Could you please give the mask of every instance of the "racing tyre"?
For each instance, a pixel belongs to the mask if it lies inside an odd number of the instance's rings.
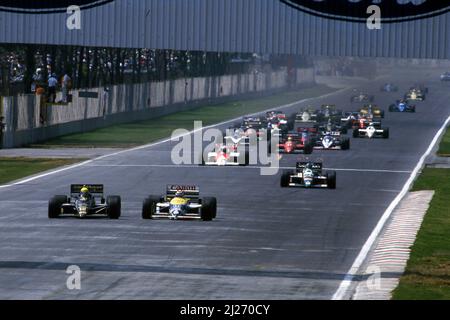
[[[336,172],[332,171],[334,172],[328,172],[327,175],[327,187],[330,189],[336,189]]]
[[[247,150],[246,150],[243,157],[241,156],[239,160],[239,166],[248,166],[250,161],[249,151]]]
[[[280,186],[283,188],[289,187],[291,172],[289,171],[285,171],[284,173],[283,171],[280,182]]]
[[[304,150],[304,154],[311,154],[313,152],[314,148],[314,144],[310,143],[309,143],[305,145]]]
[[[204,166],[205,165],[205,161],[203,155],[203,154],[202,152],[199,156],[198,163],[200,166]]]
[[[217,206],[217,202],[216,198],[212,197],[205,197],[202,202],[201,215],[201,219],[204,221],[210,221],[216,218]]]
[[[292,118],[288,120],[287,127],[287,131],[292,131],[294,129],[295,117],[294,115],[293,117],[290,117]]]
[[[149,197],[145,199],[143,203],[142,214],[142,218],[145,219],[152,219],[152,217],[156,212],[156,206],[160,199],[160,197],[156,196],[149,196]]]
[[[52,219],[57,218],[58,218],[61,213],[61,207],[63,204],[68,202],[67,196],[59,195],[57,195],[52,198],[49,202],[48,209],[48,218]]]
[[[121,214],[121,200],[120,196],[108,196],[106,200],[107,210],[107,214],[110,219],[119,219],[119,218]]]
[[[382,117],[384,119],[385,118],[385,114],[384,110],[380,112],[381,119]]]
[[[347,138],[346,138],[342,140],[341,145],[341,149],[344,150],[349,150],[350,148],[350,140]]]
[[[416,112],[416,108],[414,105],[411,109],[411,112],[414,113]]]
[[[389,108],[389,112],[393,112],[396,110],[393,108],[396,108],[392,105],[390,105]]]
[[[353,132],[353,138],[359,138],[359,129],[354,129]]]
[[[388,139],[390,134],[389,132],[389,128],[386,128],[383,132],[383,137],[384,139]]]
[[[343,126],[341,130],[342,135],[343,134],[347,134],[348,132],[348,127],[347,126]]]

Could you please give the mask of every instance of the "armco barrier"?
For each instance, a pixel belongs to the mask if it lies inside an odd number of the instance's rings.
[[[6,129],[3,138],[3,147],[8,148],[17,147],[40,142],[63,135],[85,132],[117,124],[155,118],[172,113],[191,109],[204,105],[208,105],[271,94],[285,90],[288,86],[286,70],[267,73],[249,74],[199,78],[182,79],[159,82],[117,85],[110,87],[107,92],[102,88],[94,88],[87,91],[98,92],[98,99],[92,99],[80,97],[77,91],[72,91],[73,99],[69,105],[50,105],[46,107],[45,114],[46,122],[41,124],[40,117],[41,110],[39,97],[32,95],[23,95],[15,97],[3,97],[3,110],[5,115]],[[314,84],[314,69],[298,69],[295,86],[300,87],[310,86]]]

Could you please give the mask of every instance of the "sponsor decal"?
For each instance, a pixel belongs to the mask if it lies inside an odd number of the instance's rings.
[[[279,0],[282,2],[297,9],[307,13],[325,18],[348,21],[366,23],[370,14],[368,8],[375,6],[379,7],[381,14],[381,23],[389,23],[416,20],[439,15],[449,12],[450,6],[449,1],[439,0]]]
[[[103,5],[115,1],[113,0],[60,0],[56,1],[40,0],[27,1],[9,0],[0,0],[0,11],[3,11],[19,13],[30,13],[34,14],[55,13],[63,13],[67,12],[67,8],[75,6],[79,7],[81,10],[95,7]]]

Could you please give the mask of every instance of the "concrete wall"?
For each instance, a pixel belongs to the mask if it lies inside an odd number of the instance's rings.
[[[3,97],[3,112],[5,116],[6,128],[3,138],[3,146],[7,148],[16,147],[47,140],[58,136],[80,132],[84,132],[115,124],[148,119],[197,107],[206,104],[213,104],[256,95],[269,94],[289,87],[287,70],[265,73],[234,75],[226,75],[217,77],[191,78],[166,81],[135,84],[127,84],[112,86],[106,94],[103,88],[95,88],[88,91],[98,93],[98,98],[81,98],[78,91],[72,91],[73,101],[67,105],[50,105],[45,107],[46,123],[40,123],[40,97],[33,95],[23,95],[15,97]],[[294,86],[314,85],[314,69],[297,69]],[[62,98],[58,93],[57,101]]]

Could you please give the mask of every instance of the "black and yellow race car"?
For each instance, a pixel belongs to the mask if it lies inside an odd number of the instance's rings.
[[[70,196],[62,195],[57,195],[50,199],[48,206],[48,217],[51,219],[57,218],[63,215],[72,215],[79,218],[83,218],[92,215],[103,215],[108,217],[111,219],[118,219],[121,214],[121,200],[120,196],[108,196],[105,200],[104,193],[104,186],[99,184],[71,184]]]
[[[378,106],[371,104],[370,104],[362,107],[359,111],[360,114],[364,117],[370,115],[372,115],[373,118],[383,118],[385,117],[385,113],[383,109],[382,111]]]

